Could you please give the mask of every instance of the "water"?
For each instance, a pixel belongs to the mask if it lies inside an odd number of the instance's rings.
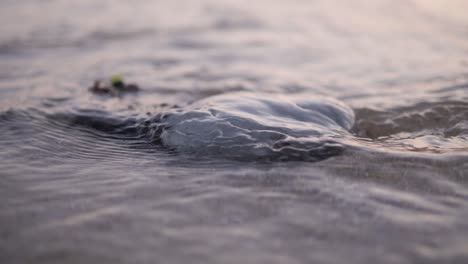
[[[468,33],[467,2],[462,0],[364,1],[139,1],[1,1],[0,6],[0,205],[0,263],[405,263],[464,263],[468,262]],[[142,87],[141,92],[117,96],[91,94],[87,89],[95,79],[106,78],[118,72]]]
[[[270,94],[236,93],[230,93],[224,95],[212,96],[181,109],[166,111],[149,121],[150,126],[154,123],[151,133],[154,142],[160,141],[164,146],[174,149],[179,153],[189,153],[202,156],[222,157],[247,161],[260,160],[272,161],[277,160],[288,161],[292,160],[307,161],[317,161],[340,153],[346,148],[339,142],[350,133],[346,133],[354,123],[354,111],[339,101],[326,98],[296,98],[283,95],[275,96]]]

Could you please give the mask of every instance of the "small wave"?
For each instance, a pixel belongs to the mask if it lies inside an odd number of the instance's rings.
[[[58,156],[82,159],[89,157],[96,160],[123,159],[137,156],[140,150],[161,149],[176,151],[181,154],[195,154],[195,156],[218,157],[239,160],[278,160],[282,161],[291,160],[313,161],[325,159],[343,152],[346,148],[341,142],[341,138],[351,136],[348,131],[353,126],[354,112],[343,103],[329,98],[255,94],[243,92],[235,92],[226,94],[211,96],[183,107],[169,107],[151,118],[126,116],[117,115],[107,111],[94,109],[78,109],[74,108],[64,111],[63,107],[51,108],[48,113],[35,109],[4,111],[0,116],[4,137],[2,142],[14,144],[23,155],[22,150],[33,149],[35,154],[46,153],[50,156]],[[18,145],[18,140],[25,141]]]
[[[468,103],[454,101],[426,103],[384,111],[368,109],[352,109],[341,102],[330,98],[309,96],[260,94],[244,92],[234,92],[209,97],[184,106],[158,108],[159,113],[150,117],[128,113],[118,114],[102,110],[53,107],[44,112],[37,109],[11,110],[0,113],[2,143],[12,147],[23,154],[58,156],[81,159],[90,158],[102,160],[123,160],[151,153],[170,154],[188,154],[194,157],[221,158],[244,161],[317,161],[341,154],[347,150],[353,153],[371,152],[402,153],[452,154],[457,155],[465,153],[468,149]]]
[[[136,119],[130,118],[120,118],[104,111],[90,110],[78,110],[60,113],[48,113],[35,109],[27,109],[25,110],[10,110],[0,113],[0,132],[2,136],[0,142],[5,148],[0,153],[31,161],[38,160],[46,163],[52,161],[58,163],[70,160],[85,162],[110,161],[123,162],[142,162],[148,158],[153,161],[156,153],[165,153],[158,151],[158,146],[152,144],[138,131]]]
[[[359,137],[368,138],[372,139],[372,145],[376,147],[381,147],[391,150],[411,151],[433,153],[447,153],[468,151],[468,103],[460,101],[441,101],[439,102],[427,102],[405,107],[394,109],[387,111],[378,111],[366,108],[362,109],[356,109],[356,124],[352,131]]]
[[[279,95],[267,95],[243,93],[233,93],[211,97],[199,101],[184,108],[162,113],[160,117],[160,122],[153,130],[153,139],[179,151],[193,153],[200,155],[207,155],[245,160],[321,160],[342,152],[345,147],[336,139],[349,135],[348,130],[352,127],[354,120],[354,113],[349,107],[334,99],[318,97],[303,97]]]

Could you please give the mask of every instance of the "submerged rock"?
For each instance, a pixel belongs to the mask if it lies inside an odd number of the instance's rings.
[[[99,94],[108,94],[114,96],[118,96],[124,93],[128,93],[137,92],[141,89],[137,84],[131,83],[128,84],[124,82],[123,77],[119,75],[112,76],[110,81],[96,80],[93,84],[89,89],[92,93]]]

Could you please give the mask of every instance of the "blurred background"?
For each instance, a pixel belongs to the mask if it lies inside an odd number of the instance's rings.
[[[179,1],[73,1],[20,1],[2,1],[0,47],[3,91],[14,84],[16,97],[20,99],[31,92],[31,86],[48,96],[76,92],[76,87],[88,86],[94,79],[120,73],[167,97],[175,93],[218,93],[214,90],[235,89],[297,92],[305,90],[349,99],[350,103],[368,106],[392,105],[434,96],[446,96],[440,87],[466,84],[467,55],[467,19],[464,13],[467,1],[459,0],[368,1],[359,0],[348,3],[329,1],[295,1],[286,3],[282,1]],[[447,96],[460,96],[463,91],[456,92],[452,90]],[[412,96],[401,96],[400,92],[410,92]],[[3,95],[3,99],[9,101],[10,97]]]

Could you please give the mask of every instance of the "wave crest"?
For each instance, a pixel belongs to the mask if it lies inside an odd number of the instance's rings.
[[[274,160],[320,160],[337,154],[344,150],[344,146],[336,139],[347,135],[354,122],[354,113],[350,108],[337,100],[321,97],[303,97],[239,93],[215,96],[199,101],[184,108],[164,113],[158,126],[160,133],[154,133],[155,140],[161,140],[162,144],[174,148],[179,151],[220,156],[229,158],[253,160],[263,159]]]

